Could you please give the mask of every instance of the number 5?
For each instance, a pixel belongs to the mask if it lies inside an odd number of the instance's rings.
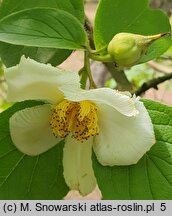
[[[160,211],[161,209],[161,211],[165,211],[166,209],[166,203],[161,203]]]

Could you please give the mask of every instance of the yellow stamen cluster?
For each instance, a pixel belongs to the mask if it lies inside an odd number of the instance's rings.
[[[89,101],[74,102],[66,100],[64,100],[55,107],[54,108],[52,113],[52,117],[50,123],[53,133],[56,136],[61,136],[59,137],[64,138],[70,133],[72,133],[73,137],[77,139],[78,141],[82,141],[86,140],[90,137],[95,135],[98,134],[98,126],[97,109],[95,105]]]

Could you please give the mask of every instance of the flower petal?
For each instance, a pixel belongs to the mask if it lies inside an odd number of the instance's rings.
[[[7,81],[8,87],[8,92],[7,97],[8,101],[22,101],[30,99],[41,100],[46,100],[50,102],[57,103],[63,99],[63,94],[58,90],[61,85],[69,86],[67,87],[74,86],[79,87],[79,77],[77,73],[68,72],[52,66],[49,64],[45,64],[39,63],[29,58],[22,56],[19,65],[9,68],[5,69],[5,77]]]
[[[103,165],[107,165],[111,166],[118,165],[129,165],[137,163],[140,158],[148,151],[155,142],[155,138],[152,124],[148,113],[142,102],[136,101],[136,107],[139,111],[139,115],[132,117],[127,117],[121,114],[109,106],[105,105],[100,105],[99,108],[98,114],[100,131],[99,135],[95,139],[94,146],[94,150],[99,161]]]
[[[86,195],[93,191],[96,186],[96,181],[93,170],[92,165],[91,155],[92,153],[92,138],[82,143],[78,141],[70,136],[69,135],[66,139],[66,143],[65,143],[63,159],[64,175],[65,180],[67,184],[70,188],[74,190],[78,190],[82,195]]]
[[[41,106],[36,106],[31,108],[27,108],[19,111],[14,114],[10,119],[10,132],[12,140],[14,144],[19,150],[25,154],[33,156],[38,155],[48,150],[57,144],[61,139],[54,136],[50,127],[49,124],[50,119],[51,115],[51,106],[49,105],[39,105]]]
[[[88,100],[92,101],[96,104],[105,104],[110,106],[114,108],[118,111],[124,115],[129,116],[134,116],[138,114],[138,110],[135,107],[135,102],[133,98],[131,98],[130,94],[126,92],[121,92],[107,88],[103,88],[87,90],[78,89],[72,88],[74,89],[68,89],[64,86],[60,87],[60,89],[64,94],[66,99],[73,101],[77,101]]]

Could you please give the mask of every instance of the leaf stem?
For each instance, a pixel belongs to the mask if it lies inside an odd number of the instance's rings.
[[[98,55],[93,53],[89,53],[89,57],[94,60],[104,62],[113,62],[113,61],[112,57],[108,54],[104,55]]]
[[[107,54],[107,45],[98,50],[93,50],[90,48],[89,52],[93,54],[101,54],[102,52],[106,52]]]
[[[97,87],[93,79],[90,67],[90,66],[89,51],[88,53],[87,49],[84,53],[84,66],[86,71],[89,78],[90,84],[90,88],[97,88]]]
[[[80,78],[81,88],[84,89],[86,88],[86,84],[88,77],[87,70],[86,72],[85,67],[81,68],[79,72]]]

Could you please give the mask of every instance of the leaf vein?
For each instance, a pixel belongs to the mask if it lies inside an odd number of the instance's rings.
[[[146,7],[142,9],[144,10],[140,10],[142,11],[135,17],[134,18],[131,22],[131,23],[128,24],[126,28],[127,29],[134,23],[137,21],[140,16],[143,16],[141,15],[145,12],[146,8]]]
[[[27,194],[30,192],[31,188],[31,187],[35,173],[35,171],[39,161],[39,154],[37,157],[34,165],[33,168],[29,182],[28,187]]]
[[[152,154],[149,153],[150,158],[151,156],[154,157],[159,158],[157,159],[161,160],[169,165],[171,165],[172,167],[172,163],[170,163],[167,161],[161,158],[156,155]]]
[[[22,156],[17,162],[14,166],[10,171],[9,173],[4,180],[0,185],[0,189],[8,179],[13,173],[17,167],[19,165],[26,155],[22,155]]]
[[[147,159],[146,157],[146,170],[148,181],[148,183],[151,195],[154,200],[153,190],[152,192],[152,190],[150,182],[150,178],[148,168],[148,158],[149,158],[146,154]]]
[[[157,139],[156,140],[156,141],[165,143],[166,144],[172,145],[172,143],[170,142]]]
[[[75,42],[76,40],[74,39],[76,39],[72,33],[69,28],[66,27],[65,23],[64,23],[60,20],[56,18],[55,18],[66,30],[70,35],[72,37]]]
[[[58,177],[59,171],[61,169],[57,169],[60,167],[60,165],[59,166],[57,165],[57,168],[56,172],[55,177],[51,185],[50,186],[49,195],[51,192],[51,190],[55,184],[58,180],[57,175]],[[56,164],[60,164],[60,152],[59,151],[57,147],[57,151],[58,157],[57,155],[58,161],[58,163]]]
[[[131,179],[130,170],[130,166],[128,166],[128,175],[129,189],[129,198],[132,199],[131,192],[131,188],[130,190],[131,186],[130,188],[131,184]]]
[[[7,152],[2,155],[0,155],[0,159],[1,159],[9,154],[14,151],[17,151],[17,148],[16,150],[15,148]]]
[[[172,185],[167,178],[163,173],[161,170],[160,168],[159,170],[159,168],[154,160],[150,157],[148,158],[150,159],[157,169],[162,175],[166,180],[168,184],[172,187]]]

